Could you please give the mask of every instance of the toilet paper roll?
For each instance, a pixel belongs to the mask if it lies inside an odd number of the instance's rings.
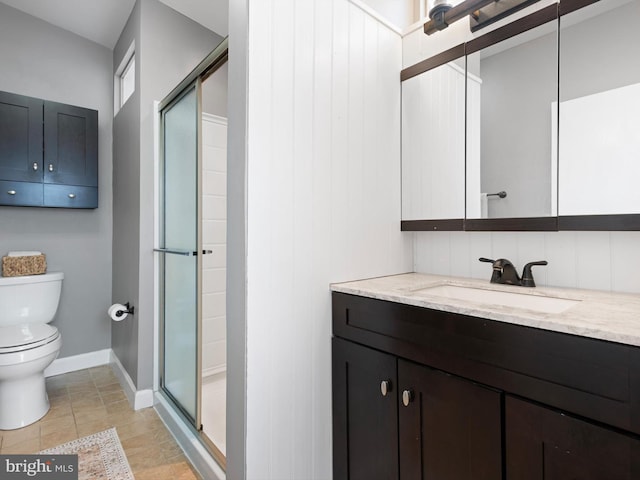
[[[118,322],[124,320],[128,315],[127,311],[127,307],[121,304],[116,303],[111,306],[108,310],[108,314],[112,320]]]

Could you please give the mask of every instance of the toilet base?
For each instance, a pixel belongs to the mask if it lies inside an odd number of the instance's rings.
[[[50,407],[48,396],[46,392],[44,374],[40,372],[24,378],[20,378],[0,381],[0,430],[11,430],[21,428],[31,424],[37,421],[46,415]]]

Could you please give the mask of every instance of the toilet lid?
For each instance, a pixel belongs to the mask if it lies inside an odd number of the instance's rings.
[[[48,343],[53,340],[59,335],[57,328],[47,324],[26,324],[4,327],[0,327],[0,354],[5,353],[11,353],[31,349]]]

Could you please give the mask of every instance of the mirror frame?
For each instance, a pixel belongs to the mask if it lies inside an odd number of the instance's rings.
[[[483,219],[401,220],[401,231],[640,231],[640,214],[610,214],[608,215],[587,215]],[[559,22],[562,16],[598,2],[599,0],[562,0],[516,20],[504,26],[468,41],[402,70],[401,75],[401,82],[449,62],[485,48],[554,20]],[[560,59],[558,54],[558,87],[559,89],[561,70]],[[561,39],[560,27],[557,33]]]

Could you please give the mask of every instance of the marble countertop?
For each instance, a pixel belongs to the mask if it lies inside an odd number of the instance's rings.
[[[477,317],[620,343],[636,346],[640,346],[640,295],[564,288],[538,287],[532,288],[494,284],[484,280],[413,273],[402,274],[348,282],[331,284],[331,290],[338,292]],[[501,305],[484,298],[494,294],[480,292],[479,299],[465,300],[438,295],[428,290],[441,285],[446,285],[543,297],[566,299],[568,307],[559,313],[547,313],[533,309]]]

